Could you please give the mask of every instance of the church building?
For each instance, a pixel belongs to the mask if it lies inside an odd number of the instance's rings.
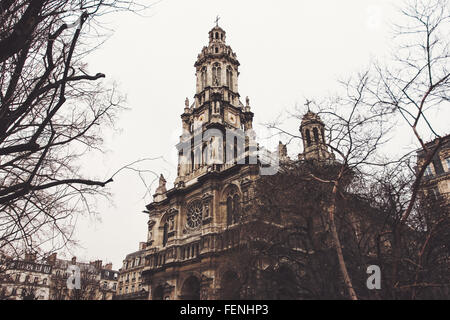
[[[242,214],[246,213],[246,206],[253,197],[253,186],[260,173],[261,167],[252,130],[253,115],[248,97],[242,104],[238,88],[239,64],[235,53],[226,43],[226,32],[217,25],[209,33],[209,44],[203,48],[195,63],[196,73],[196,92],[192,104],[186,99],[181,121],[183,132],[177,145],[179,160],[177,177],[171,190],[167,190],[165,178],[161,175],[158,187],[151,203],[146,206],[149,218],[145,263],[142,273],[143,285],[151,300],[172,299],[210,299],[239,298],[239,296],[222,297],[219,290],[239,278],[237,271],[228,269],[222,258],[230,248],[229,242]],[[332,156],[327,150],[324,140],[324,125],[318,116],[310,111],[305,117],[300,129],[306,149],[299,158],[323,157],[328,159]],[[281,144],[278,153],[281,159],[287,159],[286,146]]]

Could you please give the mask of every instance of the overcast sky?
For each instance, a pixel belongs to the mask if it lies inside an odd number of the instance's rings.
[[[359,0],[273,1],[163,0],[150,9],[145,17],[122,13],[109,16],[101,22],[114,31],[105,44],[88,58],[91,73],[101,72],[106,74],[108,81],[116,81],[121,91],[126,94],[129,110],[122,113],[117,125],[121,132],[104,131],[107,153],[101,155],[94,153],[88,155],[84,162],[87,172],[104,179],[124,165],[141,158],[163,157],[164,160],[147,161],[142,167],[164,174],[170,187],[176,175],[176,143],[179,136],[185,97],[192,101],[195,90],[195,70],[193,65],[202,47],[208,43],[208,32],[214,25],[215,16],[220,15],[219,25],[227,32],[227,42],[237,54],[240,65],[239,89],[242,101],[249,96],[256,125],[270,121],[285,111],[305,103],[305,98],[319,100],[337,89],[337,79],[346,77],[364,68],[374,59],[383,61],[391,54],[392,36],[389,23],[398,19],[395,6],[401,3],[397,0]],[[82,260],[102,259],[113,262],[114,269],[119,269],[126,254],[137,250],[139,241],[146,241],[147,216],[142,212],[151,199],[148,195],[143,199],[146,189],[138,175],[124,170],[111,185],[113,204],[99,198],[98,205],[99,217],[86,216],[78,219],[76,236],[81,246],[67,255],[75,254]],[[410,147],[414,139],[400,127],[396,145],[391,145],[394,150],[403,150],[397,142]],[[448,124],[441,113],[436,125],[443,131]],[[297,148],[289,146],[291,155],[302,150],[297,141]],[[290,128],[295,133],[299,124]],[[147,182],[153,177],[148,174]]]

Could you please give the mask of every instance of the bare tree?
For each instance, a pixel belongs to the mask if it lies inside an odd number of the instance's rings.
[[[414,174],[408,186],[409,194],[400,214],[399,224],[394,231],[393,243],[394,253],[394,266],[392,270],[392,281],[395,286],[400,286],[399,266],[402,262],[402,255],[401,250],[403,238],[413,223],[418,218],[417,204],[425,171],[435,157],[443,142],[442,133],[437,132],[436,127],[428,118],[428,114],[448,106],[449,101],[450,77],[449,63],[450,55],[449,47],[450,43],[450,15],[449,2],[445,0],[430,0],[426,1],[408,1],[402,11],[405,23],[395,26],[398,46],[393,62],[386,67],[377,67],[379,81],[372,91],[381,105],[393,107],[409,126],[414,134],[420,147],[423,156],[417,170],[409,168]],[[422,260],[424,249],[414,262],[418,269],[422,268]],[[426,140],[431,136],[437,143],[427,145]],[[415,288],[411,292],[411,298],[415,298]],[[423,249],[431,242],[425,241]]]
[[[443,139],[428,118],[426,113],[448,103],[449,81],[450,76],[448,68],[449,50],[449,11],[448,1],[415,1],[406,5],[402,12],[405,19],[412,23],[397,27],[399,48],[393,64],[385,68],[375,66],[375,73],[367,71],[348,81],[342,82],[345,94],[327,103],[322,101],[315,112],[323,116],[329,132],[327,145],[337,156],[339,170],[334,175],[324,178],[311,173],[311,179],[332,186],[327,208],[328,224],[343,281],[350,298],[356,300],[357,294],[351,276],[359,277],[357,272],[347,270],[355,261],[367,261],[367,257],[377,257],[372,260],[382,265],[386,289],[378,296],[386,298],[418,298],[418,290],[423,291],[421,297],[434,296],[423,288],[447,288],[449,283],[444,271],[448,266],[448,233],[444,231],[448,223],[448,206],[435,204],[431,206],[429,197],[419,197],[425,171],[442,145]],[[371,218],[370,228],[364,228],[368,246],[356,255],[349,255],[349,245],[335,220],[340,209],[336,204],[347,197],[350,191],[352,200],[355,196],[365,200],[360,205],[367,210],[367,206],[377,212],[378,218]],[[424,158],[415,170],[415,150],[397,159],[382,159],[379,150],[386,142],[396,114],[400,115],[408,123],[420,146]],[[269,128],[276,129],[292,138],[301,138],[284,130],[276,124],[269,124]],[[355,231],[362,228],[350,214],[347,221]],[[427,144],[423,127],[436,138],[435,143]],[[425,270],[434,270],[432,276],[425,276]],[[359,294],[365,297],[370,297],[360,287]],[[347,213],[357,212],[359,208],[354,208]],[[346,180],[350,175],[352,184]],[[439,297],[449,297],[443,293]]]
[[[101,73],[90,74],[83,59],[95,46],[81,40],[94,30],[99,17],[110,12],[124,10],[136,12],[148,7],[133,1],[111,0],[106,1],[84,0],[65,1],[47,0],[23,0],[19,1],[1,0],[0,5],[0,105],[0,250],[7,251],[11,254],[20,249],[36,249],[45,244],[53,251],[61,245],[65,245],[71,238],[73,220],[78,212],[89,210],[91,196],[107,195],[103,188],[112,181],[112,177],[99,179],[83,176],[81,168],[75,164],[89,150],[102,150],[101,127],[113,125],[118,112],[122,109],[123,99],[114,86],[108,87],[99,81],[106,76]],[[88,23],[89,31],[83,31]]]

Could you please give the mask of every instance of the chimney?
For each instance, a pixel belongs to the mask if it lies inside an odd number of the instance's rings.
[[[47,263],[51,265],[55,265],[57,257],[57,253],[55,253],[57,252],[53,253],[48,257],[47,258]]]
[[[100,270],[101,268],[102,270],[102,260],[96,260],[92,262],[90,262],[90,265],[93,265],[95,268]]]

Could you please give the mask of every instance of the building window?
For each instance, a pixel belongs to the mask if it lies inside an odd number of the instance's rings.
[[[430,191],[431,196],[434,200],[438,200],[440,194],[438,188],[432,188]]]
[[[310,146],[311,144],[311,138],[309,129],[306,129],[305,133],[306,135],[307,146]]]
[[[227,225],[231,225],[232,223],[232,213],[233,211],[232,206],[233,206],[232,202],[232,198],[230,197],[228,197],[227,200]]]
[[[212,69],[213,73],[213,85],[215,86],[219,86],[221,83],[221,69],[220,65],[216,63],[213,67]]]
[[[237,163],[238,153],[238,139],[235,135],[234,140],[233,151],[234,161],[235,165]]]
[[[191,229],[196,229],[200,227],[201,226],[202,218],[202,211],[203,211],[201,202],[199,201],[195,201],[189,205],[187,215],[187,227]]]
[[[167,221],[164,225],[163,230],[163,247],[165,247],[168,241],[168,226],[169,228]]]
[[[431,167],[431,164],[429,164],[426,168],[424,174],[426,176],[432,176],[433,174]]]
[[[231,68],[228,67],[226,71],[226,77],[227,85],[230,90],[232,90],[233,84],[232,76],[233,76]]]
[[[447,172],[450,171],[450,157],[449,157],[445,159],[447,167]]]
[[[44,278],[43,281],[43,285],[47,285],[47,278]]]
[[[240,202],[240,198],[238,194],[234,193],[229,195],[227,198],[227,225],[231,225],[237,223],[240,219],[241,213]]]
[[[317,128],[313,128],[313,133],[315,142],[318,143],[319,143],[319,135],[318,130]]]
[[[206,67],[203,67],[201,71],[201,84],[203,90],[206,86]]]

